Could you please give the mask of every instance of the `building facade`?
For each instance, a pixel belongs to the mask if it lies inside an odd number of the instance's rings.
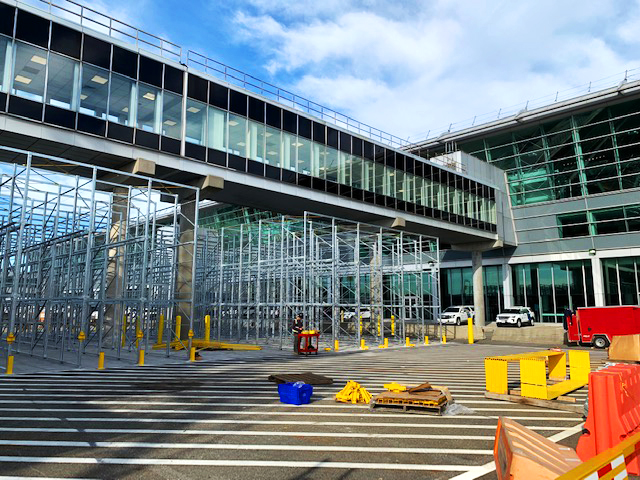
[[[640,301],[640,87],[637,82],[624,82],[619,86],[454,133],[411,147],[412,151],[426,157],[454,148],[497,166],[505,172],[518,246],[485,253],[484,265],[499,265],[498,279],[486,279],[487,290],[502,288],[506,306],[523,305],[532,307],[543,321],[561,321],[564,309],[586,306],[637,305]],[[443,285],[451,285],[454,292],[450,297],[443,295],[443,306],[470,298],[463,281],[459,281],[461,267],[463,279],[470,262],[455,252],[448,252],[443,265]]]

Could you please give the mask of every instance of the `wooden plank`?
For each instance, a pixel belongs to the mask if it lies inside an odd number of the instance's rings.
[[[523,397],[518,395],[500,394],[489,392],[484,393],[485,398],[506,401],[528,405],[558,410],[567,411],[580,414],[584,413],[584,408],[582,404],[565,402],[554,400],[546,400]]]
[[[573,397],[564,396],[560,396],[555,399],[555,400],[565,402],[571,403],[575,403],[577,398]],[[509,390],[509,395],[514,395],[521,396],[521,390],[519,389],[513,389]]]

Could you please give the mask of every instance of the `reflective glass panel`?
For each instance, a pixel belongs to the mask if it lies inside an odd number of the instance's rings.
[[[7,92],[10,82],[11,62],[12,54],[11,50],[12,46],[12,42],[6,37],[0,35],[0,92]]]
[[[352,168],[352,186],[356,188],[363,189],[364,185],[363,184],[363,162],[361,158],[356,155],[351,156]]]
[[[162,134],[175,139],[181,139],[182,96],[171,93],[167,91],[163,91],[163,98],[162,123]]]
[[[162,116],[161,107],[162,109],[162,103],[159,97],[162,94],[158,88],[148,85],[140,83],[138,89],[137,128],[149,132],[160,133],[160,127]]]
[[[298,136],[296,144],[297,148],[297,171],[307,175],[311,175],[311,141],[302,137]]]
[[[206,119],[206,105],[202,103],[188,98],[186,106],[186,135],[185,140],[190,143],[201,145],[205,145]]]
[[[375,178],[375,182],[374,189],[375,193],[379,195],[385,195],[385,185],[386,179],[385,170],[385,166],[379,163],[374,163]]]
[[[112,73],[111,84],[111,90],[109,102],[109,121],[117,123],[122,125],[133,126],[133,122],[136,105],[135,96],[136,98],[136,82],[126,77]]]
[[[82,83],[80,99],[80,112],[84,114],[91,115],[99,118],[106,119],[109,84],[109,72],[103,69],[86,64],[82,65]]]
[[[325,165],[326,169],[326,179],[334,182],[338,182],[338,151],[335,149],[330,147],[326,147]]]
[[[78,99],[74,91],[79,82],[79,62],[73,60],[50,52],[49,61],[49,70],[48,74],[46,103],[58,107],[73,110],[77,110],[77,103]]]
[[[226,151],[227,147],[227,126],[226,124],[227,112],[210,106],[208,108],[208,127],[207,146],[210,148],[221,151]]]
[[[246,157],[246,134],[247,122],[246,118],[237,115],[229,114],[229,119],[228,123],[229,127],[229,151],[234,154],[242,157]]]
[[[13,76],[13,81],[12,94],[13,94],[39,102],[43,101],[45,81],[45,74],[47,62],[47,51],[39,48],[24,44],[16,41],[15,46],[16,50],[15,55],[15,66]]]
[[[278,167],[280,166],[281,150],[281,131],[277,129],[267,126],[265,134],[266,140],[266,149],[265,156],[267,164]]]
[[[249,137],[248,150],[248,158],[255,161],[263,162],[265,145],[265,124],[255,122],[248,120],[248,133]]]

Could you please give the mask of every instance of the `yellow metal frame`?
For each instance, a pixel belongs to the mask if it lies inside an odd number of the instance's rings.
[[[501,394],[508,394],[508,362],[519,362],[520,368],[521,396],[525,397],[550,400],[582,387],[587,384],[590,371],[590,356],[588,351],[574,350],[569,350],[570,379],[566,379],[567,356],[563,351],[546,350],[544,351],[485,358],[486,391]],[[547,362],[549,372],[548,379],[559,383],[547,384]]]
[[[601,480],[611,480],[618,477],[621,472],[626,471],[626,463],[624,460],[635,452],[637,443],[640,443],[640,432],[623,441],[619,444],[599,454],[575,468],[557,478],[556,480],[579,480],[591,478],[593,474],[620,457],[624,457],[622,461],[610,471],[598,479]],[[621,478],[627,479],[628,475]]]

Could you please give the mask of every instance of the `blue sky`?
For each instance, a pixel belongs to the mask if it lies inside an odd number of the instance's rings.
[[[85,4],[203,54],[410,141],[417,141],[445,129],[451,123],[461,126],[478,115],[483,120],[493,119],[499,110],[519,108],[529,99],[531,106],[554,99],[555,92],[560,91],[560,98],[580,92],[571,88],[609,77],[607,81],[593,86],[611,84],[623,79],[622,71],[640,68],[640,0],[546,0],[526,1],[432,0],[395,2],[372,0],[241,0],[226,2],[215,0],[86,0]]]

